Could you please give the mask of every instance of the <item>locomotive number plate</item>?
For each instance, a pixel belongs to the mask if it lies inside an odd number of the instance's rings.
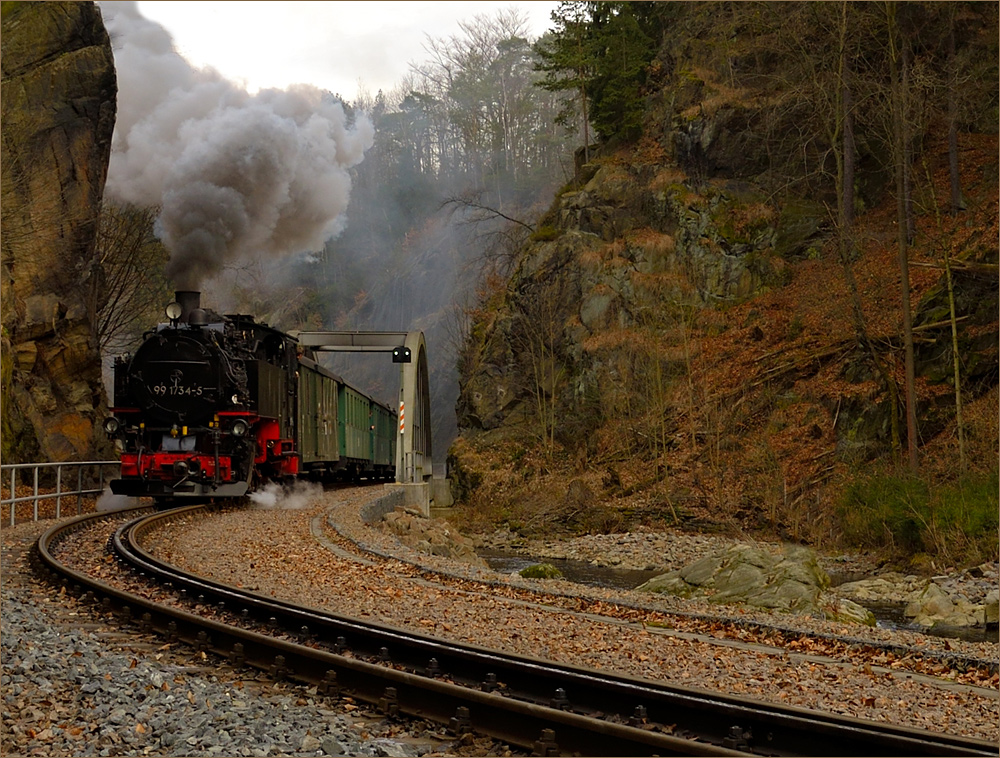
[[[188,385],[174,384],[170,386],[160,383],[149,388],[153,394],[160,397],[189,396],[200,397],[204,394],[205,390],[201,385]]]

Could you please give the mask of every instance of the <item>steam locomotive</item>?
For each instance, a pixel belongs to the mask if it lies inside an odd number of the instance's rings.
[[[110,482],[113,494],[153,498],[159,507],[244,496],[268,481],[282,481],[301,475],[390,481],[395,475],[396,413],[325,368],[291,336],[245,315],[221,315],[201,307],[199,291],[180,291],[166,309],[167,320],[145,334],[134,354],[117,357],[114,366],[114,406],[103,427],[121,451],[121,477]]]

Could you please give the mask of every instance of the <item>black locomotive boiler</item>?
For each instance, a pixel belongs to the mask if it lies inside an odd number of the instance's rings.
[[[121,473],[110,485],[115,494],[154,498],[162,506],[213,499],[240,497],[268,481],[284,480],[301,474],[390,480],[395,476],[396,413],[323,367],[290,336],[247,315],[221,315],[200,307],[200,292],[180,291],[166,309],[167,320],[148,332],[134,354],[117,357],[114,366],[114,404],[104,429],[121,449]]]

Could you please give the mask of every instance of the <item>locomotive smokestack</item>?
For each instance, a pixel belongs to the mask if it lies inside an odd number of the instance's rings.
[[[184,323],[188,323],[191,312],[196,309],[200,309],[200,291],[182,290],[178,290],[175,294],[176,301],[182,306],[182,310],[179,322]]]

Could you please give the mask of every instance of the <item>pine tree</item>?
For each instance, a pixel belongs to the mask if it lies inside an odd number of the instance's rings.
[[[595,58],[589,27],[588,3],[564,0],[550,16],[556,27],[535,43],[534,50],[540,59],[534,70],[546,74],[538,86],[549,91],[574,91],[576,96],[558,116],[557,121],[568,126],[572,125],[578,107],[584,142],[585,162],[589,160],[590,133],[588,108],[589,89],[593,83]]]
[[[592,86],[592,123],[603,139],[619,138],[633,141],[641,135],[644,107],[642,93],[646,68],[657,50],[653,39],[644,32],[637,16],[637,6],[647,5],[625,2],[593,3],[593,18],[591,30],[595,55],[595,74]]]

